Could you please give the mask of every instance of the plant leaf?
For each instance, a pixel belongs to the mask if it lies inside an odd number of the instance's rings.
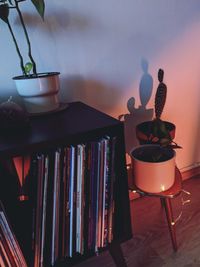
[[[158,79],[161,84],[163,82],[164,72],[162,69],[159,69],[158,74]]]
[[[182,147],[176,144],[174,145],[169,145],[174,149],[182,149]]]
[[[161,138],[159,141],[160,145],[163,146],[167,146],[171,143],[171,139],[167,138]]]
[[[24,67],[26,74],[29,74],[33,67],[33,64],[31,62],[27,62]]]
[[[31,0],[31,1],[34,5],[39,14],[42,18],[43,19],[44,19],[45,5],[44,0]]]
[[[0,19],[1,19],[6,23],[8,23],[9,9],[8,4],[2,4],[4,5],[0,5]]]

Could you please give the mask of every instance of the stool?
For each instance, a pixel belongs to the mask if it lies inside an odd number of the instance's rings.
[[[173,215],[172,207],[171,203],[171,199],[172,199],[178,196],[182,191],[182,177],[180,172],[178,168],[176,166],[175,173],[175,181],[172,187],[165,191],[164,191],[157,193],[153,193],[145,192],[141,190],[134,185],[132,185],[130,189],[131,189],[132,192],[135,192],[142,196],[157,197],[159,197],[163,206],[164,206],[166,214],[167,221],[171,238],[172,244],[174,251],[177,251],[177,245],[175,227],[175,223]]]

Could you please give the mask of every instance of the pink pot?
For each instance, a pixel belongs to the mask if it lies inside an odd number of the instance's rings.
[[[166,190],[170,188],[174,184],[175,176],[175,151],[170,149],[164,149],[157,145],[141,145],[141,146],[134,148],[131,152],[132,167],[133,171],[134,181],[135,185],[141,190],[145,192],[154,193],[158,193]],[[151,160],[151,156],[154,154],[156,149],[160,149],[162,156],[159,161],[155,162],[156,161]]]

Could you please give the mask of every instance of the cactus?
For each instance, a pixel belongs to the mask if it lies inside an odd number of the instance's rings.
[[[162,114],[165,104],[167,95],[167,87],[163,81],[164,75],[164,71],[161,69],[159,69],[158,74],[158,79],[160,83],[159,84],[156,92],[155,101],[155,113],[156,119],[160,120],[160,118]]]
[[[168,131],[167,126],[165,123],[161,118],[162,113],[165,105],[167,94],[167,87],[165,83],[163,81],[164,75],[164,71],[161,69],[159,69],[158,74],[158,78],[159,84],[156,92],[155,99],[155,118],[152,123],[152,141],[157,143],[161,145],[162,146],[170,146],[173,148],[182,148],[174,142],[171,137],[170,134],[169,129]]]
[[[172,142],[169,132],[166,127],[165,122],[161,120],[161,116],[165,105],[167,94],[167,87],[165,83],[163,83],[164,73],[165,72],[161,69],[159,69],[158,72],[158,77],[159,85],[158,85],[155,97],[155,101],[154,105],[155,111],[155,118],[152,123],[152,131],[154,143],[156,141],[160,144],[164,146],[165,145],[167,145]]]
[[[148,121],[140,123],[136,128],[137,139],[138,138],[140,142],[140,144],[157,144],[163,147],[169,147],[173,149],[176,148],[181,148],[178,144],[173,141],[175,133],[175,125],[172,123],[165,121],[162,120],[161,117],[165,104],[167,95],[167,87],[165,83],[163,81],[164,76],[164,72],[161,68],[158,71],[158,77],[159,85],[158,85],[155,97],[154,105],[155,117],[152,121]]]

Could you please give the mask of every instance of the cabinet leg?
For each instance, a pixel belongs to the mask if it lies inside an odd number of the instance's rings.
[[[174,251],[177,251],[177,243],[176,239],[175,224],[173,216],[171,201],[171,199],[167,198],[163,198],[164,201],[163,201],[165,209],[168,225],[170,233],[171,238]]]

